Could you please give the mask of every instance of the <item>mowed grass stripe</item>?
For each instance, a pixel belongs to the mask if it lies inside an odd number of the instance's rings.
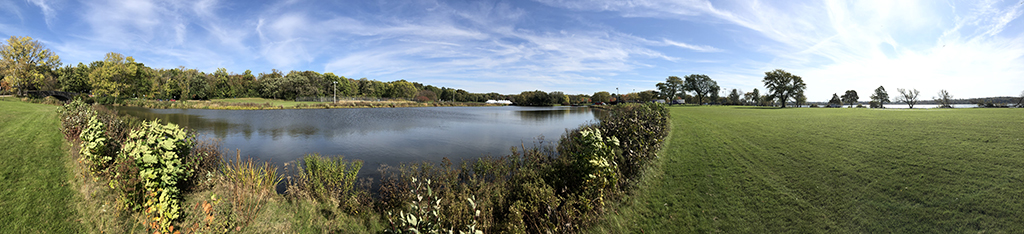
[[[7,101],[0,101],[0,157],[0,231],[12,233],[79,233],[82,226],[75,221],[78,215],[72,205],[75,199],[74,192],[68,185],[70,173],[67,167],[68,155],[63,147],[63,142],[55,112],[56,106]]]
[[[1024,231],[1024,205],[1021,201],[1024,187],[1024,109],[892,110],[852,109],[771,109],[740,107],[672,107],[672,131],[656,171],[646,178],[637,197],[608,217],[609,222],[596,228],[598,232],[651,232],[660,233],[693,232],[758,233],[803,232],[879,233],[996,232],[1018,233]]]

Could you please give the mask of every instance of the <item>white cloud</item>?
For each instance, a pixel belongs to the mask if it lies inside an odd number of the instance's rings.
[[[541,1],[549,5],[577,10],[618,12],[625,17],[653,17],[705,23],[707,16],[751,30],[757,35],[778,43],[769,46],[754,40],[747,47],[772,56],[771,60],[764,60],[748,64],[752,70],[782,68],[804,77],[809,86],[808,95],[812,100],[850,89],[869,91],[880,85],[907,87],[917,87],[927,94],[945,88],[964,97],[977,97],[1014,94],[1024,84],[1024,45],[1021,32],[1006,36],[1004,29],[1013,24],[1019,24],[1023,6],[1016,2],[997,1],[944,3],[931,1],[850,1],[832,0],[821,3],[745,1],[741,2],[723,1],[640,1],[599,1]],[[760,80],[763,75],[746,70],[738,72],[727,72],[720,75],[729,79]],[[736,84],[753,83],[739,80],[728,80],[724,82]]]
[[[48,26],[52,26],[52,22],[55,18],[55,10],[48,4],[46,0],[30,0],[28,1],[34,5],[38,6],[44,15],[45,21],[47,25]]]
[[[681,42],[671,41],[673,40],[664,39],[664,43],[669,45],[701,52],[721,52],[722,50],[711,46],[701,45],[693,45]]]

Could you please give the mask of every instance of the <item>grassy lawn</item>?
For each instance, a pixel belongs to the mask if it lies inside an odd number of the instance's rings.
[[[981,233],[1024,233],[1024,109],[888,110],[860,109],[767,109],[736,107],[672,107],[672,130],[656,170],[645,177],[637,195],[608,217],[595,231],[618,233],[682,233],[702,232],[747,233]]]
[[[81,233],[81,225],[76,221],[77,213],[73,207],[76,192],[67,184],[71,175],[66,165],[68,155],[59,128],[59,121],[55,116],[55,106],[0,100],[0,231],[10,233]]]

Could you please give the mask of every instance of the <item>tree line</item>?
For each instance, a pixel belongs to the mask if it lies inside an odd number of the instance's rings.
[[[57,55],[32,38],[12,36],[0,49],[0,91],[17,93],[20,97],[33,90],[60,91],[93,95],[102,102],[114,102],[118,100],[137,98],[167,100],[199,100],[254,97],[273,99],[294,100],[306,97],[350,97],[412,100],[422,102],[442,101],[459,102],[483,102],[489,100],[512,100],[518,105],[548,106],[553,105],[577,105],[625,101],[636,102],[646,102],[656,97],[656,92],[648,91],[619,95],[603,91],[588,95],[584,94],[568,95],[562,92],[526,91],[519,94],[471,93],[465,90],[446,87],[440,87],[402,80],[384,82],[365,78],[355,79],[330,73],[321,73],[313,71],[291,71],[286,73],[275,69],[268,73],[253,74],[249,69],[238,75],[219,67],[213,74],[183,67],[168,69],[149,67],[130,56],[112,52],[106,54],[103,60],[64,66]]]
[[[722,90],[715,80],[704,74],[693,74],[680,78],[676,76],[670,76],[663,82],[656,85],[659,97],[666,99],[671,102],[684,99],[686,103],[695,103],[699,105],[712,104],[733,105],[773,106],[778,105],[784,108],[789,102],[799,106],[805,104],[807,99],[804,93],[806,86],[801,76],[794,75],[781,69],[776,69],[766,72],[763,81],[767,92],[763,94],[757,89],[745,93],[738,89],[733,89],[724,96],[718,94]]]

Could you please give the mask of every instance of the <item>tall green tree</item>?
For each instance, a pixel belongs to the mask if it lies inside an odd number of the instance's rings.
[[[873,102],[877,103],[880,108],[884,108],[884,104],[890,102],[889,97],[889,96],[883,86],[879,86],[870,97],[873,101]]]
[[[915,104],[916,105],[918,102],[919,91],[915,89],[907,90],[905,89],[899,88],[897,89],[900,94],[901,95],[897,97],[897,102],[903,102],[907,104],[911,110]]]
[[[669,76],[665,82],[658,83],[657,87],[661,93],[667,99],[670,101],[675,99],[677,97],[681,96],[682,93],[685,92],[684,84],[683,80],[676,76]]]
[[[90,70],[85,64],[80,63],[76,66],[71,66],[69,65],[62,68],[58,69],[57,73],[61,88],[61,91],[79,93],[89,93],[91,89],[91,86],[89,82],[88,77]]]
[[[0,45],[0,78],[16,91],[17,91],[19,96],[24,96],[25,92],[41,84],[46,77],[52,70],[61,66],[61,62],[59,56],[45,47],[43,44],[29,37],[23,37],[11,36],[6,43]]]
[[[610,93],[605,91],[601,91],[599,92],[595,92],[591,97],[591,101],[594,103],[603,102],[608,103],[606,102],[610,102],[611,98],[612,97]]]
[[[849,104],[852,109],[854,103],[858,102],[859,97],[858,96],[857,92],[854,90],[847,90],[843,96],[841,97],[843,102]]]
[[[842,102],[839,96],[840,95],[838,95],[834,93],[832,97],[829,101],[829,106],[832,107],[837,107],[842,105]]]
[[[737,89],[732,89],[730,94],[728,96],[729,104],[732,105],[737,105],[741,104],[740,100],[741,96],[741,91],[740,91]]]
[[[717,102],[717,94],[720,89],[716,82],[706,75],[702,74],[692,74],[684,77],[684,91],[694,91],[698,106],[705,102],[705,97],[711,95],[715,96],[707,102]]]
[[[801,77],[789,73],[781,69],[776,69],[776,70],[765,72],[765,76],[763,82],[767,89],[771,92],[771,96],[778,99],[782,108],[786,108],[786,102],[791,98],[797,96],[798,93],[801,93],[807,88]]]
[[[756,88],[750,93],[750,97],[747,99],[753,103],[751,104],[757,106],[761,105],[761,97],[758,89]]]
[[[392,81],[388,93],[388,97],[393,98],[400,98],[409,99],[413,98],[417,94],[417,90],[415,86],[411,83],[405,80]]]
[[[148,79],[144,65],[135,61],[133,57],[113,52],[110,52],[105,55],[104,59],[100,65],[92,70],[89,75],[89,80],[92,85],[94,95],[101,96],[109,96],[117,98],[138,97],[146,93],[146,88],[151,86],[144,83]]]

